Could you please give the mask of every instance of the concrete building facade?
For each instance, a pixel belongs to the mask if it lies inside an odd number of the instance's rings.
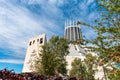
[[[69,41],[76,41],[80,39],[82,39],[82,35],[81,30],[79,25],[77,25],[77,21],[75,20],[71,21],[73,20],[68,21],[68,19],[65,23],[64,37]]]
[[[35,63],[34,62],[40,52],[40,51],[42,48],[40,47],[46,43],[46,35],[44,34],[40,35],[39,35],[30,39],[29,42],[27,50],[25,59],[22,72],[24,73],[27,72],[33,72],[34,70],[34,65]]]

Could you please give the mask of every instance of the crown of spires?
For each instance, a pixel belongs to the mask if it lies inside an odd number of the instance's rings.
[[[80,28],[80,26],[76,23],[80,20],[76,19],[73,18],[69,20],[67,19],[65,22],[65,28],[64,37],[70,42],[75,41],[79,41],[77,40],[82,39],[82,34]]]
[[[78,19],[73,18],[69,20],[67,19],[65,22],[65,27],[77,27],[78,25],[78,27],[80,26],[76,23],[80,20]]]

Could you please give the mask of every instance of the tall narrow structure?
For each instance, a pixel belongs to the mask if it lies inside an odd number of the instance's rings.
[[[68,19],[65,23],[64,37],[67,39],[69,44],[68,43],[69,49],[69,54],[70,55],[66,56],[66,60],[68,63],[67,70],[68,68],[68,74],[70,69],[71,71],[71,64],[75,58],[81,58],[79,59],[84,60],[86,52],[86,51],[83,45],[79,44],[74,44],[71,42],[76,42],[82,39],[82,35],[80,27],[80,25],[77,25],[77,20],[69,20],[68,22]]]
[[[41,35],[39,35],[30,39],[29,42],[27,50],[25,59],[23,69],[22,71],[23,73],[28,72],[33,72],[34,70],[34,66],[35,62],[34,62],[38,55],[38,52],[39,54],[41,49],[43,49],[40,47],[46,43],[46,35],[44,34]]]
[[[82,35],[81,30],[79,25],[78,25],[76,20],[70,20],[68,21],[69,20],[65,21],[65,27],[64,36],[67,40],[71,42],[72,41],[76,41],[82,39]]]

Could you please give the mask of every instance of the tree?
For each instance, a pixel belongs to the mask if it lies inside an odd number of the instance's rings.
[[[116,80],[120,79],[120,70],[115,68],[114,68],[110,73],[108,77],[110,80]]]
[[[76,58],[75,58],[71,65],[72,67],[69,74],[72,76],[78,77],[77,78],[82,77],[86,74],[83,73],[86,73],[86,69],[84,68],[86,68],[82,61],[80,60],[82,59]]]
[[[84,57],[87,57],[83,60],[85,61],[81,61],[81,59],[77,58],[76,57],[72,63],[72,69],[70,71],[70,75],[74,76],[78,78],[82,77],[83,79],[88,80],[94,80],[95,71],[97,70],[96,64],[97,58],[96,56],[92,56],[91,54],[88,54]]]
[[[101,49],[102,53],[106,53],[102,56],[106,55],[107,57],[108,58],[114,61],[119,62],[118,59],[119,58],[116,59],[117,56],[118,58],[120,56],[119,54],[120,52],[119,47],[120,49],[120,6],[119,8],[120,4],[120,1],[118,0],[100,0],[102,1],[98,1],[98,3],[100,7],[101,10],[104,10],[104,12],[102,12],[102,15],[100,20],[95,20],[97,24],[95,29],[96,29],[96,30],[98,33],[98,35],[95,41],[94,42],[99,40],[101,44],[100,46],[102,50]],[[114,56],[111,55],[115,54],[114,55]]]
[[[118,68],[114,68],[115,67],[115,65],[114,63],[117,62],[115,63],[120,63],[120,0],[97,0],[97,1],[99,8],[99,13],[101,10],[102,15],[101,13],[101,18],[96,20],[95,21],[96,25],[95,26],[91,26],[91,25],[86,23],[78,22],[78,24],[82,24],[90,27],[94,29],[97,34],[97,35],[94,39],[89,41],[90,44],[91,42],[94,46],[90,48],[99,55],[100,66],[104,66],[103,67],[105,78],[107,80],[107,76],[111,75],[112,74],[107,74],[108,70],[106,71],[107,66],[104,65],[112,64],[110,65],[113,68],[112,73],[113,72],[114,74],[114,69],[116,70],[118,70],[118,71],[116,74],[120,72],[119,71],[119,69]],[[114,64],[114,67],[112,66],[111,65],[113,65]],[[117,80],[116,78],[115,80]],[[117,75],[116,76],[117,78]]]
[[[120,47],[120,1],[118,0],[100,0],[102,1],[98,1],[99,6],[102,7],[99,9],[103,10],[104,8],[104,12],[102,12],[102,15],[101,20],[97,20],[95,21],[99,24],[97,26],[100,28],[96,28],[96,29],[98,33],[98,37],[100,37],[100,39],[96,39],[96,41],[101,41],[101,45],[98,48],[100,49],[101,46],[101,50],[98,51],[102,54],[100,54],[102,60],[100,60],[104,63],[103,65],[108,63],[111,62],[111,65],[115,62],[120,63],[120,49],[119,51]],[[113,69],[112,72],[114,72],[114,69],[118,70],[118,74],[119,73],[119,69],[118,68],[114,68],[115,67],[111,66]],[[109,73],[108,76],[110,75]]]
[[[91,80],[94,80],[95,72],[96,70],[97,72],[97,56],[92,56],[92,54],[88,54],[84,57],[86,57],[84,61],[85,65],[87,70],[86,69],[87,73],[87,76],[86,77]]]
[[[67,72],[67,71],[66,67],[67,63],[65,59],[65,56],[68,55],[69,51],[68,50],[69,46],[68,48],[67,40],[63,38],[61,38],[58,36],[54,36],[48,41],[50,42],[46,43],[43,47],[42,45],[42,50],[40,51],[39,56],[36,62],[36,72],[40,73],[38,74],[47,75],[51,75],[60,74],[58,73],[62,74],[66,74]]]

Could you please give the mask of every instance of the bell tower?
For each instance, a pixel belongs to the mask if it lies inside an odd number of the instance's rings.
[[[25,59],[22,72],[24,73],[27,72],[34,72],[35,68],[34,66],[35,64],[35,60],[37,59],[38,55],[40,52],[40,50],[43,48],[41,46],[45,44],[47,42],[46,39],[46,35],[44,34],[40,34],[42,35],[39,35],[30,39],[29,42],[27,50]]]

